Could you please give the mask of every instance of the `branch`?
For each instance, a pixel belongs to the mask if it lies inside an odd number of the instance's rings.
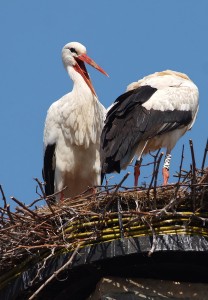
[[[189,142],[191,151],[192,163],[192,185],[191,187],[192,191],[192,195],[193,209],[195,212],[195,205],[196,207],[195,199],[196,201],[195,196],[195,186],[194,188],[193,184],[196,184],[196,167],[195,158],[193,144],[192,140],[190,138]]]
[[[2,199],[4,202],[4,207],[6,210],[7,205],[6,198],[1,184],[0,186],[0,190],[2,195]]]
[[[107,209],[108,209],[110,205],[114,200],[116,194],[118,190],[122,185],[123,183],[127,178],[130,174],[130,172],[127,172],[125,176],[123,178],[117,186],[116,184],[116,188],[112,195],[111,199],[107,204],[105,208],[104,215]]]
[[[40,181],[39,180],[38,178],[34,178],[35,181],[37,182],[42,194],[41,196],[36,190],[36,192],[41,198],[45,199],[46,197],[46,195],[43,187],[44,185],[45,184]]]
[[[122,240],[124,237],[124,230],[122,216],[122,209],[120,200],[121,200],[119,196],[118,199],[117,207],[118,211],[118,217],[120,232]]]
[[[192,163],[192,171],[193,179],[192,183],[195,184],[196,182],[196,165],[194,152],[193,143],[191,139],[189,141],[191,151]]]
[[[159,169],[160,164],[162,157],[164,154],[165,153],[161,152],[158,160],[156,164],[155,172],[154,177],[155,177],[154,186],[154,199],[156,202],[156,194],[157,180]],[[155,202],[155,206],[156,208],[156,204]]]
[[[26,211],[35,218],[40,218],[40,216],[35,213],[31,210],[27,208],[24,204],[15,198],[16,197],[11,196],[10,198],[19,205]]]
[[[147,194],[149,199],[149,194],[152,187],[153,181],[154,183],[155,174],[157,159],[158,156],[161,149],[159,149],[156,154],[157,155],[154,155],[150,153],[151,156],[154,157],[154,161],[153,172],[150,184],[149,185],[148,192],[147,190]]]
[[[175,196],[176,199],[177,197],[177,196],[180,186],[180,182],[182,174],[182,168],[184,156],[184,144],[182,148],[181,160],[179,170],[178,181],[176,185]]]
[[[201,171],[201,175],[203,175],[203,172],[205,163],[208,150],[208,138],[207,140],[204,152],[204,154],[202,162]]]
[[[15,224],[15,222],[10,211],[10,206],[8,203],[7,208],[7,213],[12,224]]]
[[[34,299],[46,285],[50,283],[57,275],[72,263],[74,258],[76,255],[81,245],[82,244],[78,244],[78,245],[72,254],[70,258],[67,262],[68,263],[66,263],[56,271],[44,282],[45,283],[41,285],[36,292],[32,294],[32,296],[28,299],[30,300]]]

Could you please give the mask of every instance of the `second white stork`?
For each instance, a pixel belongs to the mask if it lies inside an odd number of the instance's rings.
[[[99,101],[85,66],[84,62],[89,64],[104,74],[108,74],[87,55],[85,46],[77,42],[72,42],[65,45],[62,50],[62,60],[65,68],[74,83],[73,90],[51,105],[48,111],[45,123],[44,136],[44,159],[43,174],[45,182],[45,189],[46,195],[51,195],[61,190],[67,185],[67,189],[62,194],[61,198],[75,196],[82,192],[90,186],[100,185],[100,173],[101,169],[100,162],[100,137],[104,122],[106,111],[104,107]],[[56,196],[57,201],[61,196]]]
[[[166,71],[158,72],[145,77],[137,82],[134,82],[127,87],[127,92],[118,97],[108,112],[101,138],[101,154],[102,176],[107,173],[115,172],[120,172],[121,169],[125,169],[131,162],[136,155],[138,157],[136,161],[134,175],[135,173],[135,187],[138,183],[138,179],[140,172],[141,159],[143,155],[161,148],[166,148],[166,155],[163,167],[163,185],[168,183],[171,152],[179,138],[184,135],[187,130],[191,129],[195,121],[198,110],[199,91],[197,87],[186,74],[169,70]]]

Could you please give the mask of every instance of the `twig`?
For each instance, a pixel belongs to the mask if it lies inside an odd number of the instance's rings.
[[[179,170],[178,183],[179,185],[180,181],[182,173],[182,168],[184,156],[184,146],[183,144],[182,149],[181,160]]]
[[[195,184],[196,182],[196,167],[195,158],[193,144],[192,140],[190,139],[189,141],[191,153],[192,161],[192,184]],[[195,196],[195,188],[196,187],[192,186],[192,197],[193,207],[193,211],[195,211],[196,202],[195,199],[196,201]]]
[[[55,215],[55,213],[52,207],[51,203],[50,198],[46,198],[45,200],[50,211],[51,211],[52,215]]]
[[[48,207],[53,215],[55,215],[55,213],[52,207],[51,203],[55,204],[53,200],[54,200],[54,196],[55,196],[61,193],[68,188],[67,187],[66,185],[62,190],[58,191],[51,195],[48,196],[44,195],[46,196],[45,199],[46,202]]]
[[[29,300],[31,300],[35,298],[45,286],[51,282],[58,274],[70,265],[73,261],[73,260],[77,253],[81,245],[82,244],[78,244],[78,245],[72,254],[69,260],[61,267],[50,276],[35,292],[35,293],[32,294],[32,296],[30,296]]]
[[[157,155],[154,155],[150,153],[150,155],[154,157],[154,160],[153,173],[150,184],[149,185],[148,191],[147,194],[149,199],[149,194],[152,187],[153,182],[155,177],[156,164],[158,155],[159,155],[160,149],[159,149],[156,154]]]
[[[189,178],[191,178],[192,170],[189,170],[189,173],[188,171],[184,177],[183,176],[183,181],[181,182],[186,182],[187,185],[188,179]],[[190,179],[189,181],[191,181]]]
[[[107,180],[107,177],[106,180],[105,189],[107,192],[108,195],[109,193],[109,188],[108,190],[109,185],[109,181],[115,176],[110,176]],[[106,175],[105,173],[105,178],[106,176]]]
[[[4,207],[6,210],[7,204],[7,203],[5,195],[1,184],[0,186],[0,190],[2,195],[2,199],[4,202]]]
[[[40,216],[35,213],[31,210],[27,208],[24,204],[15,198],[16,197],[11,196],[10,198],[19,205],[26,211],[35,218],[40,218]]]
[[[143,217],[142,218],[143,222],[147,224],[152,232],[153,238],[152,246],[148,253],[149,258],[155,250],[155,249],[157,245],[157,240],[156,233],[153,227],[147,218]]]
[[[36,199],[31,203],[28,205],[27,206],[29,209],[31,207],[38,202],[44,200],[44,198],[42,198],[42,195],[40,198]]]
[[[14,220],[10,211],[10,206],[8,203],[7,208],[7,213],[12,224],[15,224]]]
[[[44,185],[45,184],[41,182],[38,178],[34,178],[35,181],[37,182],[42,194],[43,195],[40,194],[36,191],[37,194],[44,199],[46,198],[46,195],[43,187]]]
[[[48,207],[54,216],[54,211],[51,205],[51,204],[55,204],[55,201],[54,196],[61,194],[61,193],[67,189],[67,186],[65,186],[62,190],[52,194],[53,195],[46,196],[45,200]]]
[[[176,199],[177,197],[177,195],[180,187],[180,183],[182,172],[182,168],[184,156],[184,144],[182,148],[181,160],[179,170],[178,181],[176,185],[175,196]]]
[[[21,216],[20,217],[18,213],[14,213],[10,211],[10,213],[13,217],[14,218],[19,220],[20,221],[27,219],[29,218],[27,217]],[[0,210],[1,210],[7,214],[7,212],[8,214],[7,209],[0,208]],[[2,228],[1,230],[3,230]]]
[[[208,150],[208,138],[206,144],[204,151],[203,159],[202,162],[201,171],[201,175],[202,177],[203,173],[205,163]]]
[[[155,172],[154,177],[155,178],[154,183],[154,203],[156,209],[156,194],[157,180],[159,169],[160,164],[162,157],[164,154],[165,153],[161,152],[158,160],[156,164]]]
[[[119,229],[120,228],[121,239],[125,238],[124,237],[124,230],[122,218],[122,215],[121,210],[122,212],[120,197],[118,197],[117,207],[118,211]]]
[[[34,279],[30,281],[30,286],[32,286],[33,282],[38,278],[40,277],[41,279],[41,274],[40,274],[43,269],[44,271],[44,269],[46,265],[46,263],[48,260],[49,259],[54,255],[55,248],[53,248],[52,250],[51,248],[51,253],[46,257],[44,258],[42,264],[40,268],[38,268],[36,276],[33,278]]]
[[[104,215],[106,211],[114,200],[116,194],[118,190],[121,186],[123,183],[127,178],[130,174],[130,172],[127,172],[123,178],[117,186],[116,184],[116,188],[112,195],[111,199],[107,204],[105,208]]]
[[[192,184],[193,182],[195,185],[196,181],[196,165],[194,152],[193,143],[191,139],[189,141],[191,151],[192,163],[192,170],[193,180]]]
[[[156,213],[155,216],[160,218],[161,216],[162,218],[163,214],[167,214],[168,210],[173,209],[173,206],[177,203],[179,202],[177,198],[174,198],[170,200],[170,202],[161,209],[156,211],[150,211],[150,213]]]

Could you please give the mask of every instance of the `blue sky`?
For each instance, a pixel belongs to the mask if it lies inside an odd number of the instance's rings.
[[[61,49],[67,42],[76,41],[83,43],[87,47],[88,53],[110,76],[109,79],[92,68],[88,67],[94,86],[101,102],[107,107],[125,90],[128,84],[156,71],[170,69],[186,73],[198,86],[200,93],[200,108],[197,120],[192,130],[182,138],[172,152],[171,175],[178,169],[182,145],[185,144],[185,160],[184,167],[189,168],[191,161],[188,141],[191,137],[194,143],[197,166],[200,167],[205,144],[208,136],[207,132],[208,70],[208,40],[207,36],[208,22],[207,14],[208,10],[208,0],[185,0],[181,1],[153,0],[115,0],[98,1],[94,0],[82,1],[60,1],[38,0],[34,1],[22,0],[18,1],[2,0],[0,4],[0,34],[1,38],[0,57],[0,80],[1,84],[0,95],[1,106],[0,113],[0,183],[3,187],[8,201],[11,195],[24,202],[28,203],[37,198],[33,177],[41,178],[43,147],[42,139],[45,117],[50,104],[72,89],[72,82],[68,77],[62,65],[61,56]],[[110,183],[119,182],[127,171],[123,171],[121,175],[114,177]],[[140,182],[144,181],[143,176],[149,176],[151,171],[143,168]],[[133,174],[127,180],[126,185],[133,185]],[[151,161],[151,157],[147,156],[145,162]],[[174,182],[175,178],[170,177],[170,182]]]

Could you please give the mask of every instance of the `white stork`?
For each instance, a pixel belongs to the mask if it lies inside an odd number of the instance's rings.
[[[99,185],[101,168],[100,163],[100,137],[106,115],[106,111],[104,107],[99,101],[85,66],[84,62],[89,64],[104,74],[108,76],[106,72],[87,56],[85,47],[81,44],[77,42],[72,42],[65,45],[62,50],[62,60],[65,68],[74,83],[72,91],[51,105],[47,113],[44,132],[44,158],[43,175],[45,182],[45,191],[47,196],[62,190],[66,185],[67,188],[61,196],[56,196],[56,200],[77,195],[85,190],[90,186]]]
[[[195,121],[198,110],[198,102],[199,94],[197,86],[193,83],[187,75],[179,72],[169,70],[161,72],[157,72],[145,77],[137,82],[134,82],[127,87],[127,92],[118,97],[112,106],[108,111],[105,123],[101,137],[101,155],[102,179],[105,173],[120,172],[121,169],[125,169],[133,159],[135,155],[139,158],[136,161],[134,174],[135,176],[135,186],[137,186],[142,156],[143,155],[161,148],[166,148],[166,155],[163,167],[163,184],[166,185],[168,181],[171,156],[171,151],[180,137],[184,135],[187,130],[191,129]]]

